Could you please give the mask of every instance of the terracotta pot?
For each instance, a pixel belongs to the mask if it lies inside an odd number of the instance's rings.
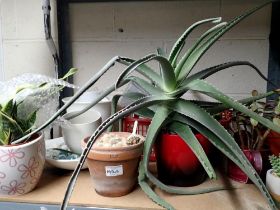
[[[0,146],[0,196],[12,196],[24,194],[30,192],[37,184],[41,176],[44,167],[45,159],[45,144],[43,134],[39,135],[37,133],[34,140],[28,142],[23,144],[3,146]]]
[[[236,164],[231,161],[228,161],[227,171],[228,177],[236,181],[243,183],[247,183],[249,182],[249,178],[248,177]],[[260,175],[263,169],[263,160],[262,155],[260,151],[250,150],[243,150],[243,152],[252,165],[258,173]]]
[[[116,197],[125,195],[131,192],[134,188],[137,182],[138,172],[138,166],[141,155],[143,151],[143,140],[139,144],[123,147],[97,147],[95,144],[92,148],[87,158],[87,163],[94,185],[96,192],[101,195],[111,197]],[[111,132],[119,135],[127,137],[132,133],[124,132]],[[82,147],[84,148],[89,137],[82,141]],[[98,141],[102,136],[102,135],[96,140]]]
[[[193,186],[199,184],[204,181],[206,173],[199,161],[188,145],[186,145],[179,135],[173,134],[168,134],[166,133],[161,135],[159,139],[156,140],[155,149],[157,162],[158,178],[164,183],[169,185],[178,186]],[[209,141],[204,136],[200,134],[196,134],[196,138],[198,139],[207,155],[210,151],[211,145]]]
[[[271,131],[268,135],[266,139],[267,144],[268,144],[272,154],[276,155],[277,157],[280,153],[280,134],[273,131]]]
[[[278,175],[273,174],[273,169],[271,169],[267,171],[266,178],[266,186],[268,190],[274,199],[278,202],[280,202],[280,177],[276,176]]]

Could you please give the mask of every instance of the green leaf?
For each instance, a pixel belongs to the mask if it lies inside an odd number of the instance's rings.
[[[164,106],[158,106],[158,107],[153,118],[151,123],[149,126],[146,138],[144,145],[143,157],[143,161],[145,168],[145,172],[149,171],[148,170],[149,157],[151,152],[152,146],[153,145],[156,138],[157,134],[160,130],[162,126],[167,119],[167,118],[172,111],[168,109]]]
[[[142,64],[135,69],[135,70],[142,75],[148,79],[154,84],[163,89],[163,82],[161,78],[161,76],[148,66],[144,64]],[[136,62],[137,61],[129,58],[122,58],[119,62],[127,66],[130,66],[131,64]]]
[[[193,24],[188,28],[186,30],[175,43],[172,48],[170,53],[169,58],[170,63],[172,63],[174,67],[176,63],[173,61],[177,60],[177,58],[181,51],[185,43],[185,41],[191,32],[197,27],[203,24],[211,22],[213,23],[217,23],[221,21],[221,17],[217,17],[215,18],[205,19],[197,22]]]
[[[72,68],[60,79],[63,80],[64,80],[71,76],[75,74],[78,70],[77,68]]]
[[[157,54],[163,57],[166,57],[166,55],[165,51],[161,48],[159,48],[161,47],[157,48]]]
[[[195,43],[184,55],[181,59],[176,67],[175,72],[176,78],[180,81],[184,79],[190,72],[192,68],[189,64],[191,64],[191,62],[189,62],[189,58],[191,55],[195,50],[197,48],[209,37],[213,34],[215,33],[222,27],[227,23],[225,22],[223,22],[211,28],[203,34],[202,35]]]
[[[116,88],[118,88],[121,82],[128,74],[132,73],[135,69],[141,65],[146,63],[152,60],[154,60],[158,61],[161,66],[162,70],[162,75],[163,87],[162,87],[164,91],[170,92],[170,91],[174,90],[174,89],[176,85],[176,81],[173,68],[167,59],[161,56],[155,55],[156,54],[153,54],[149,55],[136,61],[126,68],[122,74],[121,74],[117,80],[116,84]]]
[[[277,132],[280,132],[280,127],[279,127],[269,120],[263,117],[252,111],[243,105],[234,100],[227,96],[210,84],[203,80],[195,80],[188,84],[188,86],[191,90],[198,91],[215,99],[229,106],[230,107],[235,109],[243,113],[259,122],[265,126]]]
[[[276,86],[275,84],[266,78],[258,68],[254,65],[247,61],[232,61],[234,62],[229,62],[221,64],[205,69],[194,74],[186,78],[183,82],[181,86],[185,86],[186,85],[190,82],[196,79],[204,79],[220,71],[225,70],[226,70],[231,67],[244,65],[252,67],[260,77],[266,81],[274,86]]]
[[[36,110],[30,114],[29,115],[27,118],[26,122],[25,122],[27,126],[28,127],[24,130],[25,132],[25,133],[30,131],[33,127],[35,123],[37,116],[37,111],[39,110]]]
[[[157,195],[151,188],[147,182],[145,178],[144,166],[143,165],[142,160],[139,164],[139,169],[138,182],[141,188],[148,197],[154,201],[154,202],[163,207],[170,210],[175,210],[172,206]]]
[[[185,77],[190,71],[198,61],[203,54],[224,34],[241,21],[253,13],[270,3],[272,2],[270,1],[262,4],[256,7],[237,17],[232,20],[226,25],[213,33],[208,37],[207,36],[207,40],[203,40],[203,43],[198,46],[195,50],[193,50],[189,56],[188,55],[179,67],[179,65],[175,68],[177,69],[178,68],[179,73],[180,69],[184,69],[184,72],[180,72],[179,76],[177,78],[180,80],[184,79]]]
[[[265,98],[268,96],[275,94],[278,94],[277,91],[272,91],[265,93],[257,95],[259,96],[248,97],[237,101],[240,103],[245,105],[250,104],[255,101],[260,99]],[[218,104],[217,106],[209,108],[210,109],[206,109],[212,114],[216,114],[221,112],[225,110],[226,109],[230,108],[230,106],[223,104]]]
[[[271,208],[276,209],[276,207],[272,199],[265,186],[261,180],[259,176],[237,144],[230,134],[225,130],[223,126],[204,110],[189,102],[181,99],[181,100],[177,102],[174,106],[170,107],[179,113],[194,120],[200,124],[208,129],[218,137],[233,153],[235,153],[239,160],[243,166],[242,168],[256,185],[268,200]]]
[[[134,102],[128,106],[114,114],[114,115],[104,121],[96,130],[90,137],[85,148],[84,149],[81,155],[79,162],[76,167],[70,179],[61,207],[62,210],[65,210],[69,201],[79,173],[82,167],[91,148],[99,135],[107,129],[110,125],[118,120],[122,119],[125,116],[132,113],[140,108],[144,108],[152,105],[170,101],[174,100],[173,99],[166,96],[164,97],[151,96],[143,98],[139,100]]]
[[[240,160],[241,157],[223,142],[223,140],[216,135],[204,126],[203,126],[198,122],[189,118],[184,118],[183,121],[188,124],[202,134],[209,139],[210,142],[222,152],[246,173],[251,180],[256,184],[264,196],[265,196],[269,203],[272,209],[276,209],[275,203],[274,202],[266,188],[261,179],[258,175],[254,170],[247,169],[248,165],[247,166],[243,164]],[[176,120],[180,120],[183,118],[182,117],[178,115],[174,117],[178,119]],[[234,139],[232,138],[227,140],[233,143]]]
[[[188,125],[185,125],[181,123],[177,122],[173,122],[169,127],[170,130],[178,134],[191,149],[199,160],[202,165],[207,173],[210,179],[216,179],[216,174],[208,158],[199,142]]]
[[[154,86],[143,79],[142,79],[138,77],[131,76],[127,77],[127,80],[134,82],[135,86],[147,93],[149,95],[164,95],[164,92],[162,91],[158,88],[154,87]]]
[[[13,99],[11,99],[2,107],[1,111],[7,115],[10,115],[11,116],[13,112],[14,107],[14,103]]]

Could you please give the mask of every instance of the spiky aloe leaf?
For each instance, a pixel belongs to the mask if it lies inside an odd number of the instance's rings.
[[[148,66],[144,64],[142,64],[136,68],[136,71],[141,74],[148,79],[154,84],[161,88],[161,89],[163,88],[163,84],[162,81],[161,76]],[[131,58],[126,58],[122,57],[119,62],[127,66],[128,66],[135,62],[137,60],[129,59]]]
[[[267,119],[262,117],[256,113],[252,111],[243,105],[232,99],[224,94],[216,88],[207,82],[203,80],[194,80],[187,85],[191,90],[198,91],[211,97],[229,106],[230,107],[235,109],[239,111],[256,120],[265,126],[277,132],[280,132],[280,127],[274,124],[274,123]]]
[[[216,174],[208,158],[199,142],[188,125],[177,122],[173,122],[169,127],[170,130],[178,134],[191,149],[196,156],[197,157],[207,173],[210,179],[216,179]]]
[[[259,189],[263,195],[267,198],[270,205],[272,209],[277,209],[274,203],[265,186],[261,180],[259,176],[237,144],[230,134],[226,131],[222,125],[218,122],[209,114],[205,111],[197,106],[187,101],[181,99],[181,100],[177,102],[173,108],[175,110],[179,113],[188,117],[194,120],[200,124],[208,129],[218,137],[233,153],[235,153],[238,159],[243,166],[241,168],[255,184]]]
[[[177,78],[180,80],[184,79],[186,75],[190,74],[189,73],[200,58],[219,38],[242,20],[255,12],[268,4],[272,2],[270,1],[262,4],[256,7],[237,17],[232,20],[226,25],[213,34],[212,33],[210,37],[206,37],[209,39],[203,41],[203,43],[198,46],[188,57],[189,58],[185,59],[184,64],[180,66],[183,70],[177,70],[179,71],[183,71],[185,72],[181,72]],[[187,66],[183,68],[183,66]],[[178,66],[177,68],[179,68],[179,65]]]
[[[179,80],[183,80],[190,72],[190,70],[188,60],[191,55],[195,50],[197,48],[208,38],[212,36],[211,35],[216,33],[219,29],[227,24],[226,22],[219,23],[221,24],[216,25],[208,30],[200,37],[199,38],[190,49],[188,49],[186,53],[183,56],[176,67],[175,72],[176,78]]]
[[[157,54],[163,57],[166,57],[166,52],[164,51],[165,50],[159,47],[157,49]]]
[[[122,97],[127,99],[131,101],[140,100],[138,99],[142,98],[147,96],[143,94],[138,92],[127,92],[122,95]],[[149,118],[152,118],[154,116],[154,112],[152,107],[147,107],[149,108],[145,108],[137,110],[136,113],[137,115]],[[113,99],[112,102],[113,104]],[[117,111],[113,112],[114,113]]]
[[[76,167],[71,177],[68,185],[66,191],[61,207],[62,210],[66,210],[66,208],[70,198],[77,179],[79,173],[82,167],[91,148],[96,140],[101,134],[103,132],[113,123],[121,119],[125,116],[132,113],[140,108],[151,106],[151,105],[166,102],[173,100],[174,99],[166,96],[165,97],[149,96],[150,97],[143,98],[133,103],[111,116],[102,123],[96,130],[89,139],[86,146],[83,151],[80,158],[79,162]]]
[[[262,99],[274,94],[279,94],[279,90],[273,90],[275,91],[270,91],[266,93],[260,94],[257,96],[248,97],[240,100],[238,100],[238,102],[245,105],[250,104],[255,101],[261,99]],[[209,113],[214,114],[220,113],[226,109],[230,108],[230,106],[223,104],[218,104],[214,107],[210,107],[212,108],[207,109]]]
[[[167,108],[166,106],[162,105],[163,106],[159,106],[155,113],[155,115],[149,127],[146,138],[144,146],[143,159],[143,164],[146,176],[150,179],[149,180],[159,188],[167,192],[177,194],[187,194],[189,195],[206,193],[225,189],[225,187],[223,186],[214,186],[210,188],[181,188],[168,186],[163,183],[157,179],[154,175],[149,172],[148,167],[149,160],[149,156],[151,152],[152,145],[153,145],[158,132],[164,124],[166,120],[169,120],[168,117],[171,112],[172,114],[172,110]],[[172,107],[172,104],[170,104],[170,107]]]
[[[172,206],[161,198],[152,190],[150,186],[147,182],[147,180],[145,176],[145,172],[142,160],[139,164],[139,169],[138,182],[141,188],[149,198],[153,200],[154,202],[163,207],[169,210],[174,210],[173,206]]]
[[[121,58],[117,56],[115,57],[114,57],[99,70],[82,88],[63,106],[46,122],[42,125],[35,129],[33,131],[19,139],[13,142],[13,144],[16,144],[22,142],[27,138],[40,131],[48,126],[62,113],[70,106],[74,103],[74,101],[78,99],[81,95],[93,85],[95,84],[97,80],[113,66],[114,66],[115,62],[119,60]],[[94,105],[115,90],[115,85],[113,85],[107,89],[103,91],[103,94],[101,94],[91,103],[94,104]],[[84,112],[90,108],[91,107],[86,107],[86,108],[82,110],[78,113],[76,114],[80,114]],[[123,85],[127,83],[125,81]]]
[[[184,118],[183,121],[188,124],[195,129],[208,138],[211,143],[223,153],[245,172],[248,174],[252,175],[252,171],[248,171],[244,166],[242,162],[239,159],[238,155],[231,150],[228,146],[223,143],[221,139],[208,129],[200,124],[200,123],[193,120],[189,118]],[[272,209],[275,209],[275,205],[270,195],[264,185],[265,184],[260,184],[262,189],[261,191],[262,193],[266,198],[269,202]],[[177,116],[173,117],[177,120],[181,121],[182,117],[177,115]],[[260,183],[262,183],[262,180],[258,176],[257,174],[256,180]]]
[[[143,156],[143,161],[145,168],[145,174],[148,170],[149,156],[150,156],[152,145],[154,144],[155,138],[160,130],[160,129],[164,123],[168,118],[169,114],[173,111],[169,110],[166,106],[158,106],[158,107],[153,118],[151,123],[149,126],[146,138],[144,145]]]
[[[158,61],[161,66],[162,72],[162,79],[163,83],[161,88],[165,91],[169,92],[173,90],[175,90],[174,89],[176,85],[176,81],[174,72],[173,68],[170,63],[167,59],[161,56],[153,54],[146,56],[136,61],[126,68],[122,74],[121,74],[117,80],[116,84],[116,88],[118,88],[123,79],[124,79],[131,73],[139,66],[148,62],[152,60],[154,60]]]
[[[232,61],[234,62],[229,62],[221,64],[205,69],[194,74],[186,78],[183,82],[181,86],[184,86],[190,82],[196,79],[204,79],[220,71],[225,70],[231,67],[244,65],[252,67],[253,71],[254,69],[258,75],[263,79],[275,87],[277,87],[274,83],[267,79],[257,67],[251,63],[247,61]]]
[[[151,84],[149,83],[145,80],[141,78],[132,76],[130,76],[126,78],[129,81],[134,82],[134,85],[141,90],[142,90],[148,95],[162,95],[165,93],[160,89],[155,87]]]
[[[176,62],[173,62],[176,60],[182,49],[184,44],[185,44],[185,41],[191,32],[197,27],[203,24],[211,22],[213,23],[217,23],[221,21],[221,17],[217,17],[215,18],[205,19],[197,22],[193,24],[188,28],[186,30],[175,43],[172,48],[169,55],[169,60],[171,64],[172,62],[173,68],[175,64],[176,66]]]

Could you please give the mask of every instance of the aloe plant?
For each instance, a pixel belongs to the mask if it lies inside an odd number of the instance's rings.
[[[114,123],[122,118],[126,115],[138,111],[145,115],[152,117],[152,122],[149,127],[144,146],[144,157],[139,166],[139,175],[138,180],[141,187],[146,194],[154,201],[160,205],[168,209],[173,209],[173,207],[158,196],[149,185],[149,181],[161,189],[170,193],[183,194],[191,194],[206,193],[220,188],[204,189],[174,188],[166,185],[161,182],[149,172],[148,168],[149,154],[150,156],[152,146],[159,131],[168,123],[170,124],[170,129],[181,136],[185,143],[189,145],[200,161],[210,178],[216,178],[215,172],[201,146],[192,132],[192,128],[198,131],[208,138],[210,142],[241,168],[255,184],[266,198],[272,209],[276,209],[275,204],[262,181],[233,138],[219,123],[213,116],[219,112],[227,108],[232,108],[244,113],[253,119],[275,131],[280,132],[280,128],[265,118],[260,116],[243,105],[258,99],[275,93],[274,91],[238,101],[236,101],[224,94],[212,85],[205,81],[206,78],[218,72],[234,66],[245,65],[252,67],[262,78],[266,79],[256,67],[250,63],[245,61],[232,62],[226,63],[205,69],[193,74],[190,73],[196,64],[207,50],[225,33],[245,18],[269,3],[267,2],[237,17],[228,23],[221,22],[221,18],[212,18],[203,20],[195,23],[188,28],[176,42],[168,56],[164,55],[163,50],[158,50],[158,54],[152,54],[144,57],[138,60],[117,56],[113,58],[91,79],[56,113],[43,125],[34,131],[24,137],[14,142],[20,142],[25,138],[46,127],[54,120],[101,77],[106,72],[117,62],[127,66],[115,83],[107,89],[91,104],[83,110],[69,117],[74,117],[84,112],[97,103],[103,98],[117,89],[131,82],[143,90],[144,94],[140,93],[128,93],[123,96],[135,101],[123,109],[115,113],[102,123],[98,129],[91,136],[81,156],[80,161],[73,173],[65,194],[61,209],[66,209],[69,200],[79,173],[91,148],[98,136]],[[184,99],[181,96],[190,90],[195,91],[206,95],[218,101],[220,103],[215,108],[200,106],[200,103]],[[192,46],[181,56],[185,42],[192,31],[201,25],[212,22],[215,25],[201,35],[197,42]],[[151,61],[157,61],[160,65],[160,75],[145,64]],[[141,77],[131,75],[132,71],[136,71],[142,75]]]
[[[45,91],[48,95],[49,93],[48,97],[55,94],[60,90],[67,84],[63,81],[74,74],[78,70],[73,68],[62,78],[58,80],[51,82],[44,82],[38,85],[34,84],[25,84],[18,87],[8,100],[1,103],[0,106],[0,145],[9,145],[18,139],[24,137],[35,129],[35,122],[37,117],[38,107],[34,106],[27,102],[27,106],[25,103],[28,97],[33,96],[39,95],[38,98],[42,97],[42,95]],[[30,112],[21,107],[23,104],[26,106],[32,107]],[[23,111],[27,111],[27,115],[22,113]],[[28,137],[23,140],[28,142]],[[34,104],[34,101],[30,102]]]

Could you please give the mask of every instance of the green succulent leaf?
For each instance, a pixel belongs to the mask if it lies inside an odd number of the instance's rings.
[[[126,78],[128,79],[126,80],[133,82],[134,82],[135,86],[142,90],[146,93],[151,95],[164,95],[164,93],[161,89],[157,88],[153,85],[149,83],[145,80],[141,78],[132,76],[130,76]]]
[[[143,63],[139,65],[137,64],[139,63],[146,59],[156,55],[152,54],[145,57],[140,60],[137,60],[140,62],[136,63],[138,61],[128,58],[122,58],[119,62],[127,66],[129,66],[124,70],[123,74],[127,74],[122,76],[124,77],[134,70],[130,70],[136,65],[138,65],[135,69],[136,71],[144,76],[149,79],[152,83],[156,85],[160,88],[163,89],[164,87],[163,80],[162,82],[161,76],[148,66]]]
[[[168,107],[163,106],[159,106],[156,111],[151,123],[149,126],[146,138],[144,145],[143,156],[143,161],[145,168],[145,172],[149,171],[148,170],[149,157],[151,152],[152,145],[154,144],[155,139],[157,135],[164,123],[168,118],[168,117],[172,111],[167,108]]]
[[[221,64],[205,69],[194,74],[190,76],[185,79],[181,86],[183,87],[189,83],[190,82],[197,79],[205,79],[214,74],[220,71],[229,69],[231,67],[245,65],[245,66],[249,66],[254,70],[255,70],[258,75],[263,79],[274,86],[277,87],[274,83],[267,79],[257,67],[251,63],[247,61],[232,61],[234,62],[229,62]]]
[[[235,154],[240,162],[244,166],[240,168],[242,168],[250,178],[256,185],[262,193],[268,200],[270,205],[272,209],[277,209],[274,202],[260,178],[259,176],[246,157],[230,134],[210,115],[207,112],[191,103],[189,101],[181,100],[177,102],[173,108],[175,110],[179,113],[197,122],[200,126],[204,126],[217,136],[228,148],[231,152]]]
[[[141,188],[149,198],[153,200],[154,202],[163,207],[166,209],[171,210],[175,210],[172,206],[161,198],[155,193],[147,182],[146,177],[145,179],[145,175],[144,168],[142,160],[139,164],[139,169],[138,182]]]
[[[220,28],[226,25],[226,22],[223,22],[211,28],[202,35],[190,49],[188,49],[188,50],[181,59],[176,67],[175,72],[176,78],[180,81],[182,81],[191,71],[194,65],[189,59],[191,55],[195,50],[196,49],[204,43],[211,35],[216,33]]]
[[[270,91],[266,93],[260,94],[258,96],[248,97],[237,101],[240,103],[244,105],[250,104],[255,101],[261,99],[265,98],[274,94],[277,94],[277,91]],[[214,107],[210,107],[212,108],[207,109],[209,113],[214,114],[220,113],[221,112],[229,108],[230,108],[230,106],[223,104],[218,104]]]
[[[96,140],[101,134],[103,132],[111,125],[115,122],[121,119],[125,116],[132,113],[140,108],[148,107],[149,106],[160,103],[168,102],[173,100],[172,98],[165,96],[166,97],[151,96],[147,96],[149,97],[142,98],[139,100],[134,102],[123,109],[119,111],[104,121],[96,130],[90,137],[87,143],[86,147],[83,151],[80,158],[79,162],[76,167],[70,179],[61,207],[62,210],[65,210],[66,208],[74,187],[80,171],[82,167],[91,148]]]
[[[162,75],[163,87],[160,87],[165,91],[169,92],[173,90],[175,90],[174,89],[176,85],[176,81],[174,72],[173,68],[167,59],[161,56],[153,54],[151,54],[133,63],[125,69],[125,71],[121,74],[117,80],[116,84],[116,88],[118,88],[121,82],[126,76],[134,71],[137,67],[150,61],[154,60],[158,61],[161,66],[162,71]]]
[[[191,149],[199,160],[202,165],[207,173],[210,179],[216,179],[216,174],[208,158],[199,142],[188,125],[183,124],[178,122],[174,122],[170,125],[169,129],[174,132],[178,134]]]
[[[185,43],[185,41],[192,31],[197,27],[203,24],[211,22],[213,23],[217,23],[221,21],[221,17],[217,17],[215,18],[205,19],[197,22],[193,24],[188,28],[186,30],[175,43],[172,48],[170,53],[169,58],[170,63],[172,63],[173,67],[177,64],[173,61],[177,60],[177,58],[181,51]]]
[[[166,57],[166,53],[165,53],[164,49],[163,49],[159,47],[158,49],[157,47],[157,54],[163,57]]]
[[[229,106],[230,107],[235,109],[245,114],[250,117],[259,122],[263,125],[277,132],[280,132],[280,127],[274,124],[274,123],[267,119],[262,117],[256,113],[252,111],[243,105],[234,100],[227,96],[210,84],[203,80],[195,80],[188,84],[188,86],[191,90],[198,91],[211,97]]]
[[[135,69],[135,70],[142,75],[148,79],[154,84],[162,89],[163,88],[163,84],[162,81],[161,76],[148,66],[144,64],[142,64]],[[135,60],[128,58],[122,58],[120,61],[120,63],[125,64],[123,65],[129,66],[136,61],[137,60]]]
[[[207,40],[203,40],[203,43],[198,45],[198,47],[193,50],[190,55],[181,59],[185,59],[179,67],[179,65],[175,68],[178,69],[176,72],[180,72],[179,74],[175,74],[180,76],[176,77],[180,80],[184,79],[189,73],[190,71],[199,60],[202,55],[216,42],[219,38],[233,27],[245,18],[247,17],[256,11],[260,9],[270,3],[270,1],[262,4],[256,7],[237,17],[221,28],[217,31],[212,32],[208,37],[207,35]],[[179,71],[183,71],[179,69],[183,69],[184,73]],[[188,67],[183,67],[183,66],[187,66]]]

